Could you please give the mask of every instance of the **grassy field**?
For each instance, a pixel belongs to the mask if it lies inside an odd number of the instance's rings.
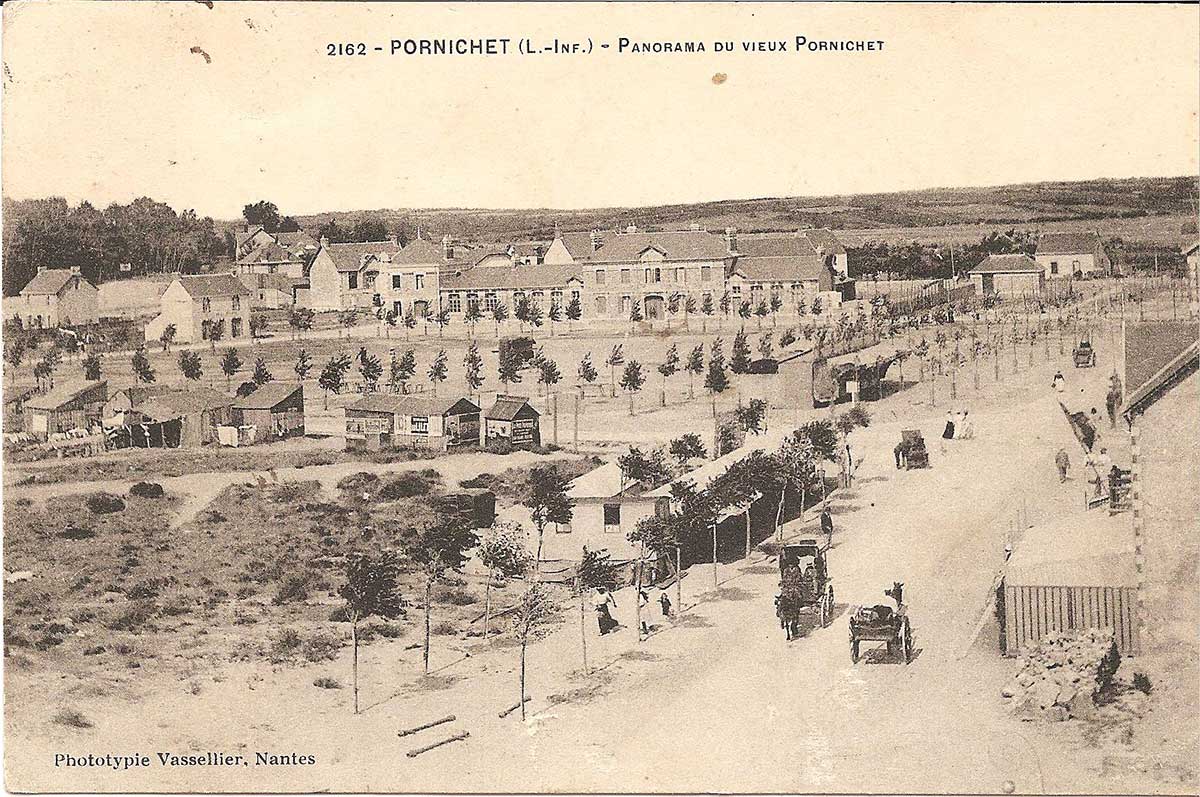
[[[30,579],[6,584],[5,647],[10,667],[109,677],[133,669],[170,673],[200,689],[201,674],[217,664],[231,661],[318,662],[333,658],[348,639],[349,625],[334,621],[346,555],[361,547],[404,548],[420,524],[434,519],[431,498],[462,488],[440,470],[424,469],[392,474],[356,473],[341,479],[331,496],[315,481],[229,486],[193,521],[174,529],[163,521],[180,507],[179,495],[146,498],[128,494],[94,493],[49,498],[43,506],[25,499],[5,500],[4,545],[7,571],[30,571]],[[434,633],[441,638],[479,633],[473,621],[483,609],[483,578],[476,573],[451,577],[435,589]],[[422,615],[423,576],[412,569],[403,575],[402,592],[411,605],[404,619],[370,625],[366,637],[398,637],[415,631]],[[517,502],[530,468],[517,467],[475,477],[471,483],[496,485],[499,506]],[[556,463],[569,478],[595,466],[592,460],[582,459]],[[498,607],[511,603],[508,586],[493,593]]]

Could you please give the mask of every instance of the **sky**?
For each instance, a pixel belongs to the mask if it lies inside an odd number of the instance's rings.
[[[825,195],[1106,177],[1200,174],[1200,7],[1195,5],[643,4],[424,5],[349,3],[96,3],[52,0],[3,6],[2,183],[6,198],[57,195],[102,206],[144,195],[221,219],[239,217],[243,204],[267,198],[288,214],[379,208],[576,208],[677,203],[771,196]],[[497,56],[391,56],[392,38],[498,38],[592,42],[592,53]],[[882,51],[744,53],[742,41],[794,41],[797,35],[812,40],[883,40]],[[644,54],[616,51],[621,36],[637,41],[704,41],[705,53]],[[369,48],[366,56],[328,56],[329,43],[361,43]],[[735,52],[712,52],[714,41],[733,41]]]

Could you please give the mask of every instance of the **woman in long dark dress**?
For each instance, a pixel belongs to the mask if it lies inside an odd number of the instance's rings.
[[[954,439],[955,433],[955,423],[953,414],[948,411],[947,414],[945,426],[942,436],[943,439],[948,440]]]
[[[597,616],[600,635],[604,635],[618,627],[618,623],[612,616],[609,609],[609,605],[616,606],[615,598],[605,588],[601,587],[597,589],[595,601],[595,609]]]

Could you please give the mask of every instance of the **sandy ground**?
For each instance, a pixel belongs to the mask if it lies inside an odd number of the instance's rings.
[[[1019,793],[1195,792],[1195,783],[1172,782],[1129,768],[1114,773],[1105,763],[1114,750],[1087,744],[1073,723],[1056,727],[1019,723],[1008,716],[997,693],[1017,665],[998,656],[988,597],[1008,542],[1019,545],[1023,525],[1082,511],[1079,483],[1059,484],[1051,458],[1059,446],[1076,446],[1048,384],[1061,360],[1028,368],[1022,351],[1016,378],[1006,360],[1000,384],[985,370],[980,394],[964,379],[957,402],[976,417],[977,438],[939,448],[938,437],[948,401],[942,384],[934,407],[924,386],[899,393],[872,407],[876,422],[852,437],[861,465],[855,485],[834,497],[836,532],[829,562],[839,605],[832,623],[787,643],[772,612],[779,571],[764,554],[718,568],[714,591],[711,565],[696,565],[684,580],[685,615],[674,623],[655,616],[656,632],[641,645],[635,639],[632,595],[617,594],[622,631],[600,639],[589,610],[585,630],[593,673],[582,673],[578,614],[529,649],[529,719],[496,714],[516,701],[518,652],[510,640],[442,639],[433,647],[433,678],[419,678],[420,651],[407,649],[413,637],[374,643],[362,652],[362,714],[351,712],[349,650],[335,662],[298,667],[245,664],[208,665],[192,679],[140,679],[119,672],[99,683],[13,671],[6,673],[6,785],[10,790],[425,791],[738,791],[997,792],[1010,780]],[[847,635],[849,605],[886,602],[882,589],[903,580],[918,656],[906,667],[873,650],[857,666],[850,663]],[[126,772],[54,767],[54,754],[157,753],[246,755],[248,766],[147,768]],[[931,470],[896,472],[890,452],[901,428],[922,428],[934,459]],[[1101,407],[1109,353],[1101,340],[1100,368],[1067,372],[1071,401]],[[290,476],[329,482],[359,470],[396,470],[406,466],[354,464],[310,467]],[[314,755],[312,766],[255,766],[254,753]],[[67,728],[48,721],[63,706],[76,707],[96,724],[88,729]],[[191,508],[208,492],[208,475],[184,477],[166,488],[191,492]],[[465,729],[471,737],[411,759],[403,753]],[[453,458],[456,475],[499,468],[466,456]],[[395,732],[450,714],[457,720],[404,738]],[[669,411],[642,418],[643,431],[670,424]],[[327,691],[311,684],[319,676],[337,677],[347,688]],[[1169,733],[1180,717],[1161,716],[1154,733]],[[811,518],[786,530],[795,537],[811,528]]]

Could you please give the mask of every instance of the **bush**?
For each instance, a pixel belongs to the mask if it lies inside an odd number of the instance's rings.
[[[478,598],[469,591],[461,589],[444,589],[439,591],[437,599],[442,602],[458,606],[466,606],[478,603]]]
[[[137,632],[158,614],[158,607],[153,601],[147,600],[132,601],[127,609],[107,624],[108,630]]]
[[[398,638],[403,636],[405,632],[404,627],[398,623],[390,623],[375,621],[362,625],[359,630],[359,641],[366,642],[378,637],[389,638]]]
[[[143,498],[152,499],[158,499],[164,497],[164,491],[162,486],[158,483],[146,482],[139,482],[132,485],[129,491],[130,495]]]
[[[285,576],[281,581],[273,601],[277,606],[290,602],[301,602],[307,599],[312,581],[312,576],[308,573],[298,573]]]
[[[325,689],[341,689],[342,685],[336,679],[329,677],[318,677],[313,682],[314,686]]]
[[[96,536],[96,532],[92,529],[73,526],[68,526],[63,531],[59,532],[57,536],[64,539],[73,540],[83,540],[92,538]]]
[[[125,591],[126,596],[131,600],[153,599],[158,597],[160,593],[161,583],[160,579],[151,579],[136,584]]]
[[[330,633],[320,633],[305,641],[303,647],[303,657],[310,662],[317,662],[335,659],[344,643],[340,636]]]
[[[378,496],[380,500],[395,500],[426,495],[432,491],[433,487],[440,479],[440,475],[431,468],[415,472],[402,472],[384,484],[380,490]]]
[[[512,443],[507,439],[502,438],[489,441],[484,448],[485,452],[501,455],[511,454],[513,450]]]
[[[1135,672],[1133,676],[1132,685],[1134,689],[1140,691],[1144,694],[1149,695],[1153,688],[1150,678],[1146,674],[1139,672]]]
[[[52,721],[57,724],[75,728],[84,729],[94,727],[93,723],[85,717],[82,713],[75,709],[69,708],[65,708],[60,710],[52,717]]]
[[[303,642],[298,632],[292,628],[283,628],[272,641],[268,657],[274,662],[282,662],[295,656]]]
[[[454,635],[458,633],[458,628],[454,623],[447,621],[443,621],[434,625],[431,630],[432,634],[437,635]]]
[[[89,510],[94,514],[103,514],[119,512],[125,510],[125,502],[118,496],[103,492],[97,492],[88,496],[86,500],[86,504]]]

